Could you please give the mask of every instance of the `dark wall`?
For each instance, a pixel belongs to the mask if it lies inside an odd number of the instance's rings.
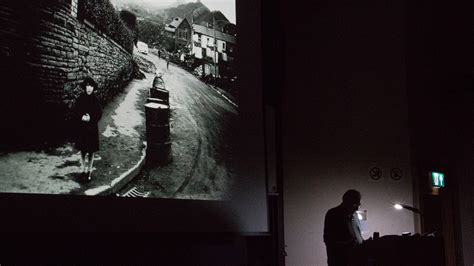
[[[474,86],[473,79],[474,61],[472,48],[473,12],[472,3],[465,1],[447,5],[426,1],[407,1],[406,13],[407,53],[407,79],[410,108],[410,124],[412,136],[412,153],[414,169],[417,177],[422,210],[427,218],[422,221],[423,230],[427,232],[437,230],[443,235],[446,255],[446,265],[472,265],[474,258],[472,243],[474,236],[474,224],[472,215],[474,203],[473,193],[474,185],[472,181],[474,121]],[[446,186],[438,197],[431,195],[428,171],[438,171],[446,174]]]
[[[451,235],[446,236],[448,256],[460,265],[472,265],[473,213],[472,154],[473,150],[473,112],[472,3],[465,1],[452,4],[436,4],[431,1],[368,1],[363,2],[343,1],[307,1],[295,5],[287,4],[280,6],[287,20],[284,26],[287,39],[285,70],[287,79],[282,97],[283,145],[285,192],[285,237],[288,252],[287,265],[325,265],[325,251],[320,232],[324,211],[320,204],[328,199],[337,204],[339,199],[332,199],[333,195],[340,195],[344,185],[352,184],[363,190],[373,189],[379,193],[363,193],[362,204],[369,212],[369,219],[377,221],[384,208],[374,210],[374,206],[366,206],[373,201],[382,202],[383,195],[392,188],[375,188],[370,183],[358,176],[365,171],[363,160],[370,158],[391,160],[390,154],[405,155],[415,184],[402,190],[413,189],[413,204],[419,204],[427,190],[428,171],[437,169],[447,172],[451,197],[443,203],[440,222],[452,227]],[[394,226],[401,218],[394,216],[386,227]],[[396,153],[401,149],[406,149],[406,154]],[[384,215],[391,213],[387,206]],[[396,184],[388,182],[386,187]]]
[[[362,210],[367,210],[368,226],[362,236],[367,239],[374,231],[383,235],[400,234],[404,231],[415,232],[415,219],[411,212],[396,212],[392,206],[393,202],[401,202],[408,205],[414,205],[410,159],[410,144],[405,64],[404,3],[399,1],[379,1],[358,2],[348,1],[308,1],[298,4],[281,6],[286,14],[291,14],[284,24],[286,37],[285,64],[286,83],[282,95],[282,132],[285,228],[285,241],[287,253],[286,265],[326,265],[326,252],[323,238],[324,216],[327,210],[341,203],[343,192],[352,188],[362,192]],[[390,174],[393,167],[403,170],[403,178],[397,181],[391,178]],[[369,173],[372,167],[380,168],[383,176],[378,180],[371,179]]]
[[[18,236],[14,237],[4,237],[9,243],[0,256],[3,262],[17,264],[33,263],[89,265],[93,264],[108,265],[181,265],[195,265],[218,266],[222,265],[237,266],[247,265],[252,266],[263,266],[264,264],[247,263],[247,241],[245,237],[233,235],[175,234],[128,234],[124,233],[106,236],[90,235],[78,235],[66,237],[58,236],[48,236],[49,242],[45,244],[44,237],[39,238]],[[25,253],[30,254],[25,257]]]

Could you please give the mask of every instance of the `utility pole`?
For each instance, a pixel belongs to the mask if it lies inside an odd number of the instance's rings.
[[[214,43],[214,56],[213,60],[214,64],[214,85],[216,88],[216,77],[217,75],[216,66],[217,56],[216,58],[217,48],[217,42],[215,28],[215,11],[213,11],[213,25]]]
[[[194,21],[194,14],[196,10],[196,8],[195,8],[190,12],[191,14],[191,30],[190,34],[191,34],[189,46],[190,46],[190,54],[194,55],[193,56],[193,58],[195,58],[194,53],[194,27],[193,29]],[[186,16],[185,17],[186,19]]]
[[[193,17],[194,19],[194,13],[195,9],[193,9],[193,11],[191,13],[191,53],[195,52],[194,51],[194,39],[193,41],[194,36],[194,32],[193,28],[194,22]]]
[[[176,49],[177,43],[177,38],[178,28],[176,28],[174,35],[174,42],[173,53],[176,52],[176,51],[177,47]]]
[[[193,41],[194,37],[194,15],[196,8],[194,8],[191,13],[191,54],[194,54],[194,39]]]

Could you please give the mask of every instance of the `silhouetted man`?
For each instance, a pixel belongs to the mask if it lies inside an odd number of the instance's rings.
[[[361,196],[360,192],[351,189],[344,193],[343,198],[343,202],[338,206],[329,210],[326,214],[324,225],[324,241],[326,245],[328,261],[328,266],[344,266],[349,265],[351,253],[357,245],[362,244],[363,240],[360,230],[359,222],[356,213],[360,205]]]

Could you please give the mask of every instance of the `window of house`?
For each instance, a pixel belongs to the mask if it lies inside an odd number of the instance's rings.
[[[226,42],[222,42],[222,50],[225,51],[226,49]]]

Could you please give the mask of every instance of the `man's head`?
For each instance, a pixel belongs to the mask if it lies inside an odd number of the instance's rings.
[[[359,191],[353,189],[349,189],[351,190],[346,191],[343,196],[343,201],[342,205],[349,211],[347,212],[353,213],[358,210],[359,206],[360,206],[361,194]]]

